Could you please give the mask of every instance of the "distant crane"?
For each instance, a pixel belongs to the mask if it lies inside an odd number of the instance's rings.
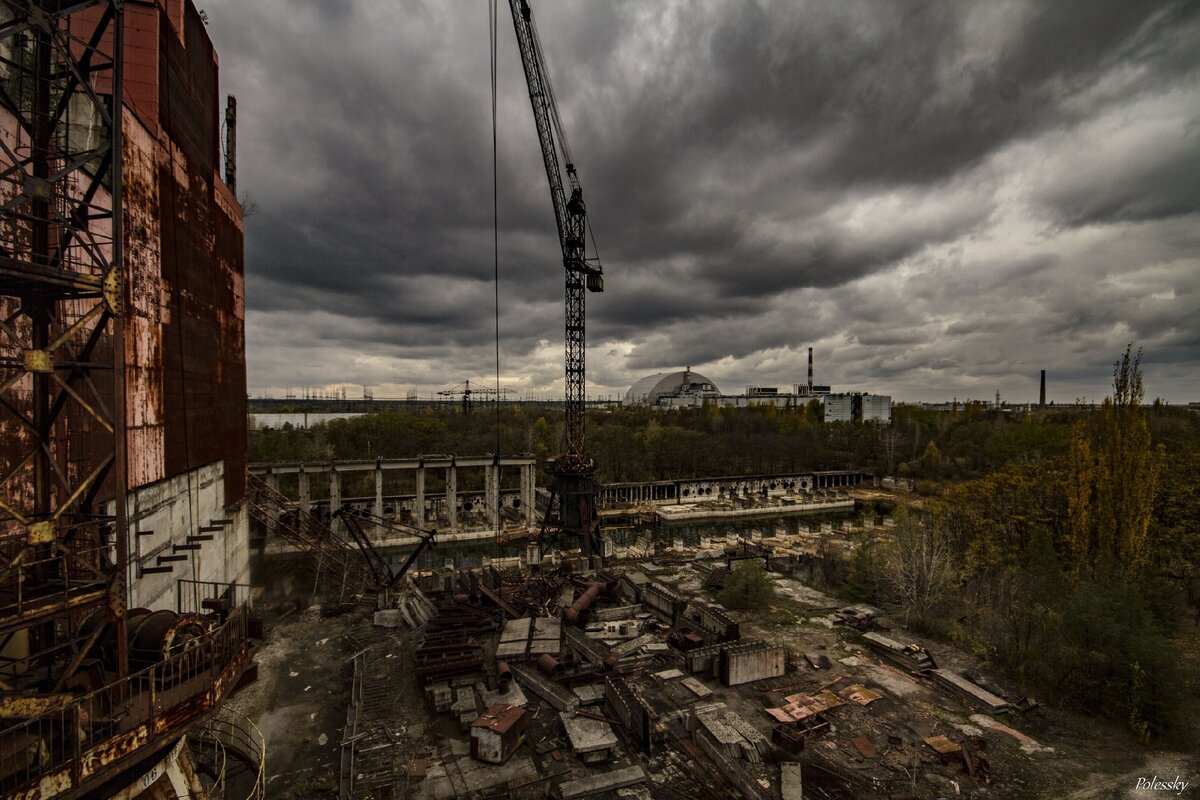
[[[464,413],[469,413],[472,406],[472,397],[478,395],[493,398],[503,398],[513,393],[513,389],[505,388],[498,389],[487,387],[471,386],[470,381],[466,380],[462,383],[448,389],[437,392],[438,396],[461,398],[462,409]]]
[[[563,128],[531,10],[527,0],[510,0],[510,7],[550,191],[565,268],[565,427],[563,452],[547,465],[552,478],[551,498],[542,532],[553,526],[568,537],[577,538],[592,565],[602,555],[595,500],[596,492],[595,463],[587,454],[585,438],[585,291],[603,292],[603,271],[598,259],[586,257],[587,211],[573,158]],[[570,196],[566,195],[558,150],[562,150]],[[552,524],[556,498],[558,510],[558,525]]]

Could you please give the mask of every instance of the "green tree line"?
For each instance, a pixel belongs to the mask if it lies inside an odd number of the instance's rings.
[[[1025,465],[1070,453],[1076,423],[1094,412],[1068,408],[1024,413],[1000,411],[973,404],[954,412],[897,406],[892,424],[822,423],[818,408],[704,408],[666,412],[643,408],[595,410],[588,413],[588,446],[604,483],[727,475],[777,473],[807,470],[860,469],[880,475],[902,475],[932,484],[982,477],[1009,464]],[[250,461],[358,459],[440,453],[468,454],[529,452],[544,461],[560,448],[563,416],[559,410],[513,404],[478,409],[467,415],[454,408],[375,413],[320,424],[311,428],[253,429],[249,434]],[[1200,415],[1176,407],[1152,409],[1148,419],[1153,438],[1195,442],[1200,436]]]

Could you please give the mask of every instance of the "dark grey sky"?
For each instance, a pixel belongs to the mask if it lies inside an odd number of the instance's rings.
[[[606,293],[588,296],[590,393],[620,394],[642,373],[692,366],[727,390],[804,381],[807,346],[817,348],[817,381],[911,400],[1002,396],[1015,401],[1035,399],[1038,369],[1048,369],[1052,399],[1103,398],[1113,362],[1130,340],[1144,347],[1147,394],[1180,403],[1200,397],[1200,3],[1087,0],[942,2],[625,2],[532,0],[606,271]],[[258,207],[247,223],[247,326],[251,391],[280,395],[290,387],[365,384],[388,396],[492,379],[493,339],[491,118],[486,0],[202,0],[220,56],[223,89],[239,99],[239,191]],[[562,272],[551,207],[507,5],[500,5],[499,152],[502,382],[524,394],[562,391]]]

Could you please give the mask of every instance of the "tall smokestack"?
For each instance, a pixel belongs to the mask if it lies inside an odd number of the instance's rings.
[[[807,386],[809,395],[813,394],[813,347],[808,347],[808,365]]]
[[[1044,369],[1040,371],[1040,384],[1039,407],[1043,409],[1046,405],[1046,372]]]

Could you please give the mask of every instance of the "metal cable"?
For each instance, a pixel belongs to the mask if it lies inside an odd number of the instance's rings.
[[[489,0],[491,97],[493,189],[494,299],[495,327],[495,378],[496,382],[495,413],[496,456],[499,457],[502,451],[501,440],[501,418],[500,401],[502,396],[500,382],[500,301],[499,278],[498,225],[498,159],[497,136],[497,95],[498,9],[495,0]]]

